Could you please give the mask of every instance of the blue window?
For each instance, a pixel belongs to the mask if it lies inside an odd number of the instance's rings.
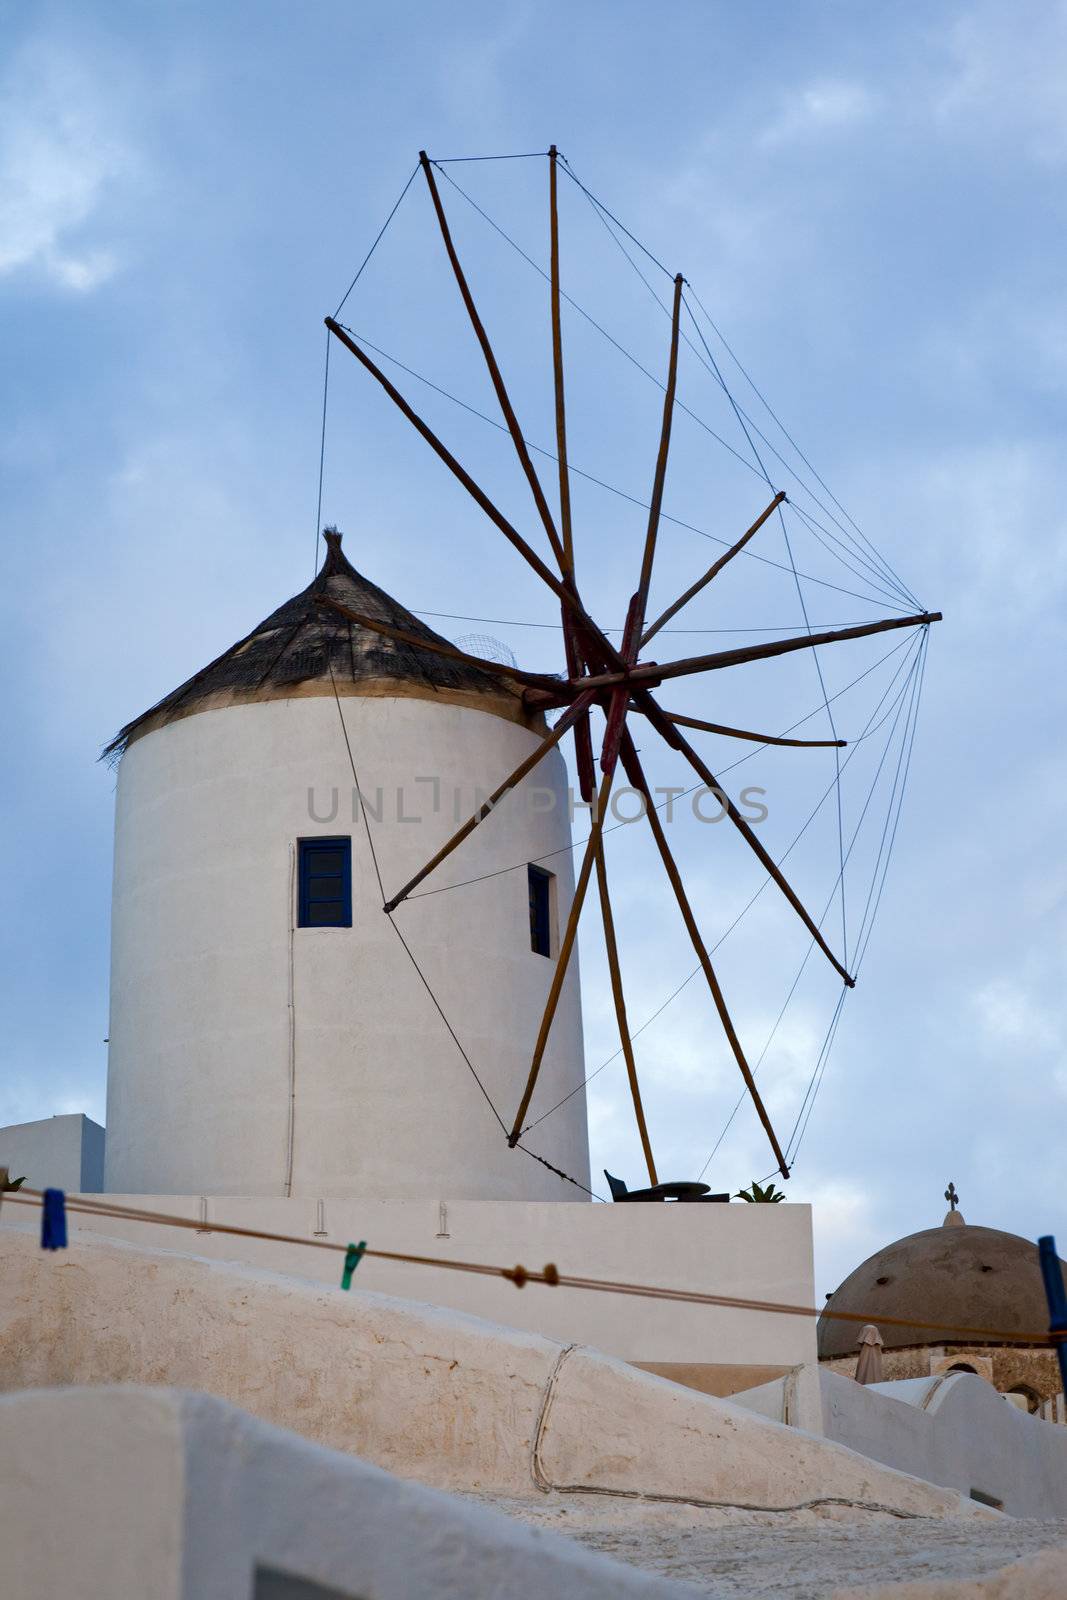
[[[352,923],[351,888],[351,841],[349,837],[331,838],[316,838],[298,840],[298,925],[302,927],[350,927]]]
[[[551,892],[552,874],[533,864],[528,865],[529,909],[531,948],[534,952],[547,957],[552,956],[551,921],[552,917]]]

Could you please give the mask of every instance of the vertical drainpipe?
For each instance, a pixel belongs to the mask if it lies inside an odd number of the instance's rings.
[[[296,1063],[295,1040],[295,994],[294,971],[296,846],[290,841],[289,848],[288,894],[288,937],[287,941],[288,989],[287,996],[289,1101],[288,1105],[286,1162],[284,1195],[291,1198],[293,1183],[295,1115],[295,1073]]]

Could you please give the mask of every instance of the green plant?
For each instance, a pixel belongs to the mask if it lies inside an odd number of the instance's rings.
[[[735,1198],[751,1203],[779,1203],[786,1199],[784,1192],[776,1189],[773,1182],[762,1185],[753,1180],[749,1189],[738,1191]]]
[[[6,1170],[0,1175],[0,1192],[13,1192],[18,1190],[26,1180],[25,1175],[16,1179],[9,1179]]]

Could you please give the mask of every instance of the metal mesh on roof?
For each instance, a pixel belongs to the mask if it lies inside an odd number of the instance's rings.
[[[312,583],[262,621],[253,632],[120,730],[103,751],[103,759],[117,760],[146,724],[155,727],[190,713],[198,703],[223,692],[247,696],[313,680],[330,680],[331,668],[338,685],[348,681],[392,680],[414,682],[433,689],[450,689],[499,696],[520,691],[501,679],[428,650],[385,638],[315,603],[323,593],[366,616],[438,643],[448,643],[351,566],[341,550],[341,535],[331,529],[325,533],[327,549],[324,563]]]

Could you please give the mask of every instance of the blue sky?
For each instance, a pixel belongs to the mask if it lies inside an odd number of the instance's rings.
[[[833,491],[922,601],[947,615],[932,637],[904,812],[863,980],[848,1003],[789,1193],[814,1202],[823,1288],[884,1240],[939,1221],[950,1176],[970,1219],[1032,1235],[1064,1227],[1057,1160],[1067,1097],[1062,993],[1067,875],[1062,844],[1066,301],[1063,270],[1067,8],[1059,4],[795,4],[561,5],[536,5],[0,5],[0,228],[2,591],[6,700],[4,1036],[0,1123],[77,1108],[103,1116],[113,775],[95,759],[105,739],[308,581],[314,552],[324,314],[332,310],[423,147],[440,157],[561,147],[582,179],[695,291]],[[447,635],[489,631],[534,667],[558,666],[558,644],[550,602],[339,350],[334,350],[324,504],[355,563],[413,609],[502,620],[438,620]],[[493,401],[444,264],[420,177],[344,313],[353,328],[484,412]],[[701,1167],[737,1097],[708,1001],[692,983],[640,1037],[639,1057],[661,1169],[688,1177]],[[572,460],[637,497],[648,497],[659,396],[576,316],[566,321]],[[544,286],[445,184],[459,242],[531,439],[552,439]],[[692,968],[691,954],[637,829],[612,836],[613,873],[633,1020],[648,1018]],[[579,191],[563,184],[564,282],[647,366],[664,369],[666,321]],[[759,477],[693,425],[676,426],[665,510],[716,537],[734,538],[769,498]],[[773,1024],[805,942],[768,895],[722,952],[723,973],[754,1056]],[[642,513],[585,484],[574,491],[584,595],[600,621],[619,622],[636,575]],[[777,729],[821,704],[809,658],[721,675],[672,695],[674,708]],[[761,1069],[769,1106],[789,1131],[837,994],[811,962]],[[710,934],[717,936],[757,883],[738,841],[689,821],[671,834]],[[683,619],[694,629],[797,625],[791,574],[741,561]],[[522,161],[447,169],[538,260],[544,257],[544,166]],[[411,396],[531,532],[530,513],[499,435],[409,379]],[[823,789],[827,752],[783,752],[747,764],[769,795],[768,849],[785,846]],[[641,1171],[618,1061],[593,1086],[594,1165]],[[733,1189],[772,1165],[749,1107],[732,1124],[708,1176]],[[673,599],[718,549],[674,523],[661,541],[654,598]],[[825,809],[795,858],[798,886],[820,908],[837,870],[836,820]],[[593,926],[582,947],[590,1071],[616,1047]],[[679,397],[741,451],[746,445],[709,376],[683,351]],[[889,613],[804,580],[812,621],[834,623]],[[858,822],[879,746],[872,736],[845,777],[845,826]],[[794,521],[798,568],[856,589],[850,576]],[[839,707],[843,734],[859,732],[889,679],[873,676]],[[832,693],[884,653],[865,644],[825,668]],[[723,367],[742,400],[783,446],[735,369]],[[849,913],[863,912],[862,843]],[[725,766],[738,750],[709,742],[707,756]],[[717,647],[679,634],[670,653]],[[655,782],[686,781],[658,755]]]

